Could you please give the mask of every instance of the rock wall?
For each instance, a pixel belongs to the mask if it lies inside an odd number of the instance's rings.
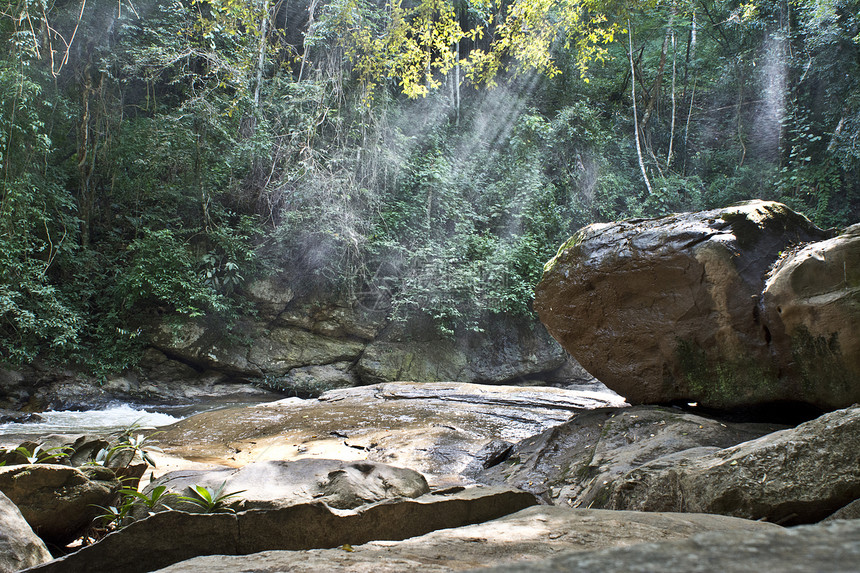
[[[597,384],[593,377],[582,369],[545,330],[536,317],[487,319],[483,332],[471,332],[448,338],[439,334],[430,320],[416,318],[407,322],[389,322],[384,314],[337,298],[297,298],[288,286],[271,277],[248,284],[246,294],[255,309],[226,329],[208,316],[190,320],[167,316],[155,317],[147,329],[151,342],[138,368],[98,382],[83,371],[39,363],[13,371],[0,369],[0,408],[40,410],[99,407],[115,399],[152,402],[196,402],[228,394],[249,393],[262,396],[264,388],[298,396],[316,396],[333,389],[404,380],[422,382],[452,381],[488,384],[524,383],[554,385]]]
[[[197,368],[212,370],[241,378],[263,381],[269,385],[302,395],[315,395],[331,389],[402,380],[422,382],[455,381],[469,383],[503,384],[536,378],[548,384],[593,382],[593,378],[577,365],[535,318],[488,318],[483,332],[470,332],[447,338],[439,334],[430,320],[419,318],[406,322],[388,323],[383,316],[337,300],[289,300],[268,280],[265,288],[253,284],[250,289],[257,297],[258,318],[239,321],[228,338],[201,322],[189,322],[179,325],[159,324],[154,346],[166,356]],[[262,293],[267,293],[270,298],[262,301]]]

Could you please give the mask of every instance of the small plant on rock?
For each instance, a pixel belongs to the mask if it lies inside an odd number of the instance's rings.
[[[49,463],[56,462],[68,457],[70,449],[68,446],[63,446],[43,449],[42,444],[37,444],[31,451],[23,445],[16,448],[14,451],[20,454],[29,464],[44,463]]]
[[[82,539],[84,545],[88,545],[103,538],[106,535],[128,524],[130,517],[130,513],[133,507],[135,498],[127,495],[120,495],[115,505],[110,505],[106,507],[97,505],[92,506],[102,510],[102,513],[95,518]]]
[[[167,505],[166,501],[172,498],[178,497],[177,494],[167,491],[167,486],[161,485],[154,488],[148,495],[131,488],[124,488],[119,491],[129,505],[133,505],[137,502],[142,502],[148,509],[151,515],[159,504],[169,510],[174,509]]]
[[[203,509],[203,513],[213,513],[226,512],[233,513],[236,511],[227,504],[227,500],[237,496],[247,490],[241,490],[229,493],[223,493],[226,486],[226,480],[217,489],[211,489],[204,486],[198,485],[189,486],[193,494],[192,496],[180,496],[178,499],[189,502]]]

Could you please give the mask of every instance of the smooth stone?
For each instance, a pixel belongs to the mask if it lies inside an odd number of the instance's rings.
[[[800,243],[827,239],[830,235],[784,205],[775,202],[751,201],[721,209],[591,225],[579,230],[546,265],[542,279],[536,288],[534,307],[550,333],[589,372],[633,404],[685,401],[720,409],[755,407],[781,401],[804,402],[825,409],[843,408],[860,399],[860,383],[850,392],[828,393],[829,379],[810,380],[812,387],[779,366],[791,356],[775,356],[760,302],[768,272],[783,252]]]
[[[387,499],[404,498],[415,498],[431,492],[424,477],[416,471],[368,461],[349,462],[336,460],[306,458],[292,461],[273,460],[252,463],[239,469],[187,470],[168,473],[148,484],[142,493],[149,496],[155,488],[165,487],[167,493],[175,494],[151,510],[158,511],[170,509],[201,513],[201,508],[190,502],[181,500],[175,496],[195,497],[190,487],[201,486],[213,491],[220,489],[224,495],[239,492],[229,499],[228,505],[236,510],[271,509],[315,501],[323,502],[333,508],[350,509]],[[146,515],[145,506],[139,503],[133,516],[138,518]]]
[[[609,482],[600,493],[606,508],[654,511],[707,512],[791,525],[817,522],[856,499],[860,490],[860,406],[829,413],[791,429],[782,430],[735,446],[697,456],[672,455],[658,458],[628,472]]]

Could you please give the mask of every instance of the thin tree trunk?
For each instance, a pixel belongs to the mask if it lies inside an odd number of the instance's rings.
[[[737,135],[742,151],[738,166],[739,167],[743,166],[745,160],[746,148],[743,140],[742,125],[742,113],[743,91],[743,85],[744,79],[741,74],[739,77],[737,108]]]
[[[638,111],[637,110],[635,84],[635,69],[633,59],[632,28],[629,19],[628,21],[629,58],[631,69],[631,89],[633,106],[634,128],[635,139],[638,161],[643,178],[649,193],[654,194],[647,174],[643,159],[639,133]]]
[[[840,119],[836,127],[833,132],[831,139],[828,145],[827,150],[829,152],[834,150],[837,144],[837,140],[841,133],[843,129],[845,121],[845,116],[843,115]]]
[[[694,100],[696,88],[697,78],[694,77],[693,85],[690,98],[690,104],[686,120],[684,138],[684,147],[683,152],[684,156],[684,160],[682,172],[686,176],[687,153],[689,130],[690,123],[694,104]]]
[[[461,72],[460,65],[460,41],[458,40],[455,45],[456,54],[455,55],[456,60],[454,70],[454,102],[456,113],[455,125],[459,127],[460,121],[460,76]]]
[[[676,40],[674,30],[672,30],[672,39],[671,39],[673,55],[672,70],[672,76],[671,99],[672,108],[670,128],[670,137],[666,162],[666,168],[669,169],[673,156],[674,135],[676,119]]]
[[[307,36],[311,34],[313,30],[313,26],[315,21],[314,16],[317,0],[311,0],[308,10],[308,25],[305,37],[303,54],[297,82],[301,82],[302,80],[309,53],[309,45],[307,42]]]
[[[646,128],[652,114],[656,107],[660,97],[660,93],[670,37],[673,24],[674,14],[670,15],[669,25],[666,30],[661,50],[661,55],[655,79],[650,90],[646,90],[645,96],[648,97],[646,107],[643,113],[642,122],[643,130]]]
[[[91,120],[90,99],[95,92],[90,74],[90,63],[85,66],[82,75],[82,93],[81,97],[82,113],[79,126],[78,145],[78,174],[80,191],[79,192],[79,214],[81,222],[81,245],[86,248],[90,242],[91,208],[92,202],[90,198],[91,194],[89,178],[91,145],[90,139],[91,131],[90,124]]]
[[[260,101],[260,95],[263,78],[263,70],[265,61],[266,41],[268,31],[269,15],[268,11],[269,9],[268,2],[264,0],[260,42],[258,56],[258,60],[255,89],[254,94],[254,106],[258,108]]]

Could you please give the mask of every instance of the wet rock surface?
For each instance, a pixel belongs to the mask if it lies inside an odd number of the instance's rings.
[[[121,571],[131,573],[151,571],[200,555],[243,555],[273,549],[296,550],[335,547],[345,544],[360,544],[379,539],[398,540],[421,535],[431,531],[483,522],[510,514],[535,504],[537,500],[529,493],[504,489],[475,487],[450,493],[439,492],[410,500],[390,501],[364,506],[354,511],[332,509],[320,502],[296,505],[274,510],[253,510],[230,514],[194,514],[182,512],[161,512],[134,523],[75,553],[35,568],[30,571],[66,573],[101,571]]]
[[[196,558],[167,567],[161,573],[204,571],[215,573],[229,573],[252,570],[259,573],[289,572],[346,571],[357,573],[392,573],[409,570],[435,572],[464,570],[516,562],[528,562],[545,558],[563,551],[585,551],[661,540],[682,539],[704,531],[768,531],[781,529],[770,524],[703,514],[672,514],[579,510],[557,507],[535,506],[498,519],[475,525],[437,531],[402,541],[376,541],[351,547],[352,551],[340,549],[303,551],[299,552],[269,551],[238,557],[213,556]]]
[[[636,468],[653,460],[672,454],[684,457],[715,451],[754,439],[785,427],[771,424],[737,423],[725,422],[673,408],[654,406],[637,406],[623,409],[601,409],[580,413],[564,423],[515,444],[504,459],[478,473],[475,478],[484,483],[509,485],[529,491],[550,503],[582,507],[603,507],[606,501],[606,486]],[[663,507],[662,511],[675,511]]]
[[[686,540],[649,543],[592,552],[571,552],[542,561],[525,563],[511,563],[479,570],[488,573],[538,573],[564,571],[587,571],[591,573],[652,573],[658,571],[682,571],[692,573],[747,573],[751,571],[778,571],[782,573],[852,573],[857,571],[857,564],[860,559],[860,521],[838,521],[833,523],[775,530],[743,531],[725,531],[697,534]]]
[[[605,393],[547,388],[524,388],[451,383],[389,383],[326,393],[318,399],[304,400],[294,398],[238,410],[227,409],[199,414],[166,428],[152,438],[170,455],[192,460],[240,467],[254,461],[314,458],[349,460],[367,460],[409,468],[423,473],[432,486],[468,483],[460,474],[475,458],[476,454],[492,440],[515,442],[559,424],[584,408],[623,403],[622,399]]]
[[[120,483],[111,470],[100,467],[73,468],[68,466],[51,464],[27,464],[0,468],[0,491],[18,507],[30,527],[46,542],[62,546],[78,538],[102,510],[98,506],[109,505],[120,488]]]
[[[52,557],[44,543],[34,532],[22,515],[20,511],[4,494],[0,492],[0,573],[11,573],[50,561]]]
[[[851,392],[827,392],[827,379],[803,380],[780,368],[779,362],[786,359],[784,351],[772,347],[768,325],[763,322],[761,299],[768,271],[784,251],[803,243],[827,239],[829,235],[803,217],[778,203],[755,201],[723,209],[674,215],[650,220],[633,220],[586,226],[560,248],[558,255],[546,265],[543,278],[536,290],[535,309],[551,334],[593,375],[633,403],[667,403],[677,399],[725,409],[781,401],[802,401],[829,409],[845,407],[860,399],[860,385],[855,377]],[[774,361],[774,351],[784,354]]]

